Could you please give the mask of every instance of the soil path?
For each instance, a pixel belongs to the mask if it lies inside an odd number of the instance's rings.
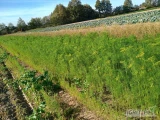
[[[32,110],[25,99],[20,89],[14,89],[9,85],[5,84],[4,79],[5,81],[9,81],[13,80],[12,76],[9,71],[6,67],[4,63],[0,63],[0,120],[13,120],[24,119],[26,115],[30,115],[32,112]]]
[[[73,97],[67,92],[63,90],[59,92],[59,97],[61,105],[61,106],[65,111],[67,108],[70,113],[69,115],[71,116],[67,116],[65,117],[70,117],[72,116],[75,120],[104,120],[101,118],[96,116],[95,113],[89,110],[83,105],[81,104]]]

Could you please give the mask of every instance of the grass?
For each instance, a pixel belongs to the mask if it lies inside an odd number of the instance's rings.
[[[89,108],[97,112],[97,114],[101,115],[107,119],[109,115],[111,119],[118,119],[118,116],[123,116],[123,115],[127,109],[140,109],[145,110],[152,106],[156,106],[155,114],[160,117],[160,89],[159,79],[160,77],[160,53],[159,55],[160,47],[160,37],[158,23],[142,24],[118,26],[111,26],[107,34],[104,30],[107,28],[101,29],[97,29],[101,32],[95,32],[96,28],[86,33],[83,30],[79,33],[69,31],[68,35],[53,35],[50,33],[45,33],[39,36],[39,33],[24,35],[4,36],[0,38],[0,43],[8,52],[17,57],[22,61],[36,70],[40,71],[47,70],[53,75],[51,76],[58,78],[61,86],[67,90],[81,102]],[[116,31],[118,28],[122,28],[121,31]],[[108,98],[110,100],[104,100],[104,98]]]
[[[16,36],[27,36],[25,35],[34,36],[53,36],[66,35],[73,35],[78,34],[76,35],[82,34],[80,35],[85,35],[92,32],[98,32],[96,33],[103,32],[107,32],[109,36],[113,37],[127,37],[131,35],[133,35],[140,39],[141,37],[142,39],[145,35],[152,36],[153,36],[159,33],[160,33],[160,22],[155,22],[157,23],[141,23],[125,25],[117,25],[107,26],[103,26],[92,28],[83,28],[76,30],[63,30],[51,32],[41,32],[29,33],[13,34],[11,36],[15,35]]]

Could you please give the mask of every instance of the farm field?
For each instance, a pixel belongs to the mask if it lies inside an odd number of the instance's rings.
[[[160,20],[160,9],[154,9],[156,10],[152,10],[140,12],[128,14],[115,16],[111,17],[102,18],[100,19],[87,21],[75,23],[69,24],[53,27],[41,28],[28,31],[29,32],[40,32],[57,31],[67,29],[67,30],[70,29],[75,29],[84,28],[93,27],[104,26],[108,26],[116,24],[118,25],[131,24],[141,23],[154,22],[159,22]]]
[[[24,120],[22,119],[29,120],[59,120],[82,119],[88,119],[86,120],[94,119],[98,120],[101,118],[96,117],[94,113],[89,110],[72,97],[72,96],[61,88],[55,79],[48,76],[48,72],[44,70],[43,74],[37,72],[28,68],[18,61],[14,56],[6,54],[6,52],[4,49],[0,48],[0,66],[1,70],[0,74],[1,78],[0,79],[1,92],[0,93],[1,101],[0,105],[1,105],[0,119],[3,120],[9,119],[16,120]]]
[[[59,88],[62,88],[73,97],[82,105],[87,107],[87,109],[92,111],[98,117],[91,116],[96,119],[113,120],[119,119],[122,120],[126,118],[126,111],[130,109],[137,110],[147,110],[154,107],[154,114],[158,120],[160,117],[160,86],[159,82],[160,74],[160,34],[159,23],[144,23],[142,24],[115,26],[110,26],[110,29],[102,28],[92,29],[88,28],[89,30],[83,34],[84,29],[78,31],[70,30],[69,33],[62,31],[57,32],[24,34],[16,34],[8,36],[0,36],[0,45],[4,51],[10,54],[5,62],[7,66],[12,72],[12,73],[20,82],[17,81],[16,83],[27,89],[26,93],[29,98],[30,102],[35,104],[33,107],[37,108],[41,103],[43,107],[42,101],[45,101],[46,109],[45,107],[46,113],[54,112],[50,115],[53,117],[57,116],[57,119],[78,119],[74,113],[77,109],[64,110],[59,101],[57,94],[51,95],[47,94],[54,92]],[[21,77],[25,72],[24,67],[26,69],[35,70],[39,73],[33,71],[28,73],[31,78],[23,79]],[[32,78],[36,78],[36,74],[41,74],[45,79],[41,79],[36,86]],[[47,85],[53,83],[53,86],[42,85],[43,81],[48,80]],[[38,96],[36,100],[32,96]],[[117,33],[117,28],[121,28]],[[46,79],[47,75],[50,79]],[[57,89],[50,89],[55,88]]]

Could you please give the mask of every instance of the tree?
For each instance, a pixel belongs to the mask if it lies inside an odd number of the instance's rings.
[[[156,7],[157,5],[158,0],[152,0],[151,7]]]
[[[11,22],[10,24],[9,22],[8,27],[6,27],[7,34],[8,33],[11,34],[9,33],[14,33],[16,28],[14,26]]]
[[[28,24],[30,29],[33,29],[38,28],[42,26],[41,18],[32,18]]]
[[[100,9],[103,14],[105,12],[105,8],[106,0],[102,0],[101,3],[101,9]]]
[[[51,22],[50,21],[51,16],[44,16],[41,20],[42,26],[44,27],[48,26]]]
[[[84,16],[83,20],[88,20],[93,19],[98,17],[96,11],[92,9],[92,7],[90,5],[86,4],[84,5],[83,6],[83,18]]]
[[[69,3],[67,8],[69,12],[71,22],[78,22],[83,20],[83,5],[82,5],[80,0],[71,0]]]
[[[58,5],[57,5],[55,9],[51,15],[51,22],[55,25],[60,25],[68,23],[68,15],[69,17],[68,12],[66,8],[66,7],[61,4],[60,4]]]
[[[160,0],[145,0],[146,6],[147,8],[160,6]]]
[[[132,8],[133,6],[132,0],[125,0],[124,2],[124,6],[126,6]]]
[[[101,16],[101,4],[100,0],[97,0],[95,6],[96,10],[98,10],[99,16],[100,18]]]
[[[14,29],[14,25],[11,23],[9,23],[8,26],[9,30],[10,30]]]
[[[4,30],[6,26],[4,23],[1,23],[0,26],[0,31]]]
[[[1,23],[0,26],[0,35],[2,35],[7,34],[6,29],[6,27],[4,23]]]
[[[133,5],[134,11],[138,11],[140,7],[138,5],[134,5],[134,7]]]
[[[153,0],[145,0],[146,6],[148,8],[152,7],[152,4]]]
[[[142,9],[146,9],[147,5],[146,6],[146,2],[142,2],[144,3],[140,4],[139,8]]]
[[[159,6],[160,6],[160,0],[153,0],[152,2],[152,6],[156,7]]]
[[[23,18],[19,18],[17,23],[17,27],[20,31],[24,31],[26,29],[26,25],[24,20],[21,19]]]
[[[104,17],[105,16],[111,15],[112,11],[112,6],[110,2],[110,0],[101,0],[103,1],[97,0],[96,3],[95,8],[96,6],[96,11],[97,9],[99,13],[99,17],[103,16],[102,15],[102,13]]]
[[[160,6],[160,0],[158,0],[157,4],[158,2],[158,6]]]
[[[102,6],[105,17],[106,16],[111,15],[112,11],[112,6],[110,2],[110,0],[102,0],[102,4],[103,8]]]
[[[68,7],[75,7],[81,5],[82,5],[80,0],[71,0],[68,5]]]
[[[126,13],[130,12],[133,6],[132,0],[125,0],[124,3],[124,8],[123,9],[125,13]]]
[[[119,6],[117,7],[113,10],[113,14],[116,15],[123,14],[123,6]]]

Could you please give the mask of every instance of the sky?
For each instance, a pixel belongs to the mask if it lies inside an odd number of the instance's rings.
[[[56,5],[58,4],[62,4],[65,6],[67,6],[70,0],[0,0],[0,23],[4,23],[7,27],[8,23],[13,23],[16,27],[19,16],[20,17],[27,23],[32,19],[30,18],[41,17],[42,17],[50,15],[53,11]],[[112,4],[113,8],[117,6],[123,5],[124,1],[125,0],[110,0],[110,1]],[[82,4],[87,4],[91,5],[93,9],[95,9],[94,5],[95,7],[96,0],[81,0]],[[146,0],[132,0],[132,1],[134,5],[138,5],[144,2]]]

